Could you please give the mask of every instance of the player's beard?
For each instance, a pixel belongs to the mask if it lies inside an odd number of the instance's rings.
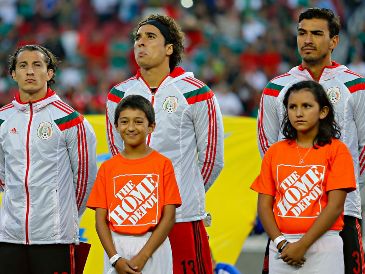
[[[319,64],[323,62],[323,60],[325,60],[327,56],[327,53],[325,53],[319,56],[306,56],[302,57],[302,58],[304,62],[310,65],[314,65]]]

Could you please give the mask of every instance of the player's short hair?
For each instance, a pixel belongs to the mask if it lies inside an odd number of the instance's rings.
[[[330,37],[331,38],[339,34],[340,29],[341,25],[340,24],[340,20],[339,16],[335,15],[332,10],[324,8],[309,8],[300,14],[299,17],[298,23],[299,23],[304,19],[313,19],[313,18],[326,20],[328,22],[328,26]]]
[[[55,81],[54,79],[58,64],[58,61],[54,54],[46,48],[40,45],[32,44],[34,45],[25,45],[21,47],[17,48],[13,54],[9,56],[8,63],[8,71],[10,75],[11,75],[14,70],[15,72],[17,61],[17,59],[20,53],[24,51],[38,51],[42,53],[44,57],[44,61],[45,61],[47,65],[47,69],[52,69],[54,73],[51,79],[47,81],[47,85],[48,87],[56,82]]]

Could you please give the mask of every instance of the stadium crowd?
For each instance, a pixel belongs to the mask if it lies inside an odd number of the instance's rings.
[[[356,0],[219,0],[192,1],[192,7],[183,7],[183,3],[188,1],[166,0],[162,1],[148,0],[0,0],[0,106],[9,103],[16,90],[15,82],[9,76],[6,60],[15,47],[30,44],[39,43],[54,52],[61,62],[54,89],[67,102],[80,112],[84,114],[105,113],[106,94],[112,86],[136,73],[136,65],[133,55],[133,41],[131,35],[136,21],[151,13],[162,13],[174,17],[183,28],[186,36],[185,57],[182,66],[188,70],[194,72],[196,77],[207,83],[217,95],[223,115],[235,115],[256,116],[262,89],[271,78],[300,63],[300,58],[296,50],[296,18],[304,8],[316,6],[329,8],[335,11],[341,17],[342,29],[340,46],[334,52],[333,59],[360,74],[365,75],[365,1]]]

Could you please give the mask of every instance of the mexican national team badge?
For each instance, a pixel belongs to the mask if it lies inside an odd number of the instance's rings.
[[[52,124],[48,122],[41,122],[39,126],[37,132],[38,137],[43,140],[45,140],[49,139],[52,135],[53,131],[52,130]]]
[[[166,97],[165,100],[163,104],[163,109],[169,113],[172,113],[176,111],[177,109],[178,104],[178,100],[177,98],[173,96],[168,96],[170,97]]]
[[[327,94],[328,98],[332,104],[336,104],[340,100],[341,96],[341,92],[339,88],[337,87],[332,87],[328,89],[327,90]]]

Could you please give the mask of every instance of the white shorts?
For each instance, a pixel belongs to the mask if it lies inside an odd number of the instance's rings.
[[[168,237],[161,245],[153,254],[149,259],[145,265],[142,271],[143,274],[172,274],[173,272],[172,257],[172,253],[170,243]],[[143,235],[124,235],[113,232],[111,232],[114,244],[118,254],[122,257],[128,260],[132,259],[143,247],[153,233],[149,232]],[[104,274],[117,274],[114,267],[111,266],[109,259],[104,251]]]
[[[344,266],[343,243],[338,231],[328,231],[317,240],[307,251],[305,255],[306,261],[302,267],[298,267],[290,266],[281,259],[278,258],[278,250],[272,241],[270,242],[269,251],[269,273],[272,274],[344,274]],[[289,242],[297,242],[303,235],[301,234],[283,234]]]

